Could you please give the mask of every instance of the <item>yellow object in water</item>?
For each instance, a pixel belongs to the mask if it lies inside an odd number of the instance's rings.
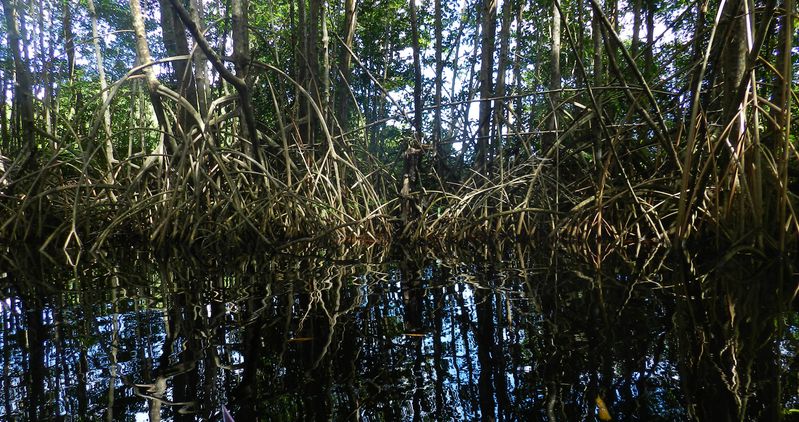
[[[602,421],[611,421],[612,418],[604,402],[601,397],[597,396],[595,401],[598,409],[598,418]]]

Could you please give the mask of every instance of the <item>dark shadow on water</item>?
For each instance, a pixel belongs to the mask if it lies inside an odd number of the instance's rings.
[[[791,307],[797,282],[789,267],[745,251],[712,258],[658,249],[641,252],[622,251],[599,258],[587,254],[513,246],[443,251],[354,249],[264,257],[204,258],[178,253],[162,256],[122,249],[95,256],[53,258],[17,249],[3,251],[0,266],[2,292],[0,374],[0,420],[40,420],[175,421],[220,420],[223,404],[238,421],[349,420],[382,421],[407,420],[599,420],[598,402],[607,408],[614,421],[743,420],[791,420],[793,408],[799,407],[798,382],[799,317]]]

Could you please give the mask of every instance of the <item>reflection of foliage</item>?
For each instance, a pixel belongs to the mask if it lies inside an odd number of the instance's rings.
[[[36,380],[49,388],[34,411],[39,414],[83,411],[95,419],[112,408],[115,420],[133,420],[136,412],[149,412],[160,396],[162,417],[179,419],[179,409],[187,408],[203,419],[212,418],[223,402],[243,421],[265,416],[271,420],[346,419],[358,411],[363,419],[392,420],[441,415],[455,419],[477,419],[489,408],[505,416],[534,420],[553,414],[564,420],[580,419],[595,410],[595,398],[599,395],[617,420],[685,420],[689,415],[684,405],[694,392],[685,389],[699,364],[684,354],[691,340],[686,335],[697,331],[683,315],[686,304],[679,296],[680,280],[657,263],[665,257],[628,258],[621,255],[606,256],[599,270],[589,257],[560,252],[548,256],[522,248],[512,253],[449,252],[421,253],[407,250],[392,264],[330,264],[335,253],[315,251],[317,256],[239,257],[214,263],[179,254],[157,258],[144,254],[119,253],[106,257],[83,257],[75,268],[62,267],[32,253],[7,256],[3,264],[16,287],[5,289],[3,364],[10,368],[3,379],[17,383],[0,396],[0,400],[32,399]],[[797,407],[795,358],[799,342],[796,314],[789,313],[779,320],[786,328],[779,346],[785,410]],[[753,404],[758,391],[768,386],[753,372]],[[385,261],[385,253],[348,251]],[[112,399],[109,391],[111,366],[117,372]],[[157,389],[159,376],[167,382],[163,393]],[[739,359],[762,359],[741,353]],[[721,358],[713,365],[727,365]]]

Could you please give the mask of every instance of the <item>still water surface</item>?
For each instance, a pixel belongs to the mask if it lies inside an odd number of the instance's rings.
[[[669,252],[661,250],[603,256],[513,247],[433,251],[425,250],[301,251],[294,255],[250,256],[208,259],[177,252],[159,256],[124,249],[97,255],[53,257],[8,248],[0,264],[3,297],[0,366],[0,416],[1,420],[219,421],[223,405],[237,421],[348,420],[379,421],[412,420],[600,420],[599,401],[614,420],[726,420],[742,415],[761,420],[792,416],[789,410],[797,405],[796,314],[778,309],[780,301],[760,300],[752,307],[735,299],[739,291],[727,285],[716,264],[711,272],[672,264]],[[761,264],[758,283],[774,283],[774,269]],[[747,287],[746,297],[757,292]]]

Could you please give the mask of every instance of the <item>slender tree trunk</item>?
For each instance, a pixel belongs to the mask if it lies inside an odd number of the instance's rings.
[[[422,91],[422,75],[418,26],[415,0],[410,0],[409,8],[411,23],[411,38],[413,54],[414,78],[414,88],[413,92],[414,104],[414,118],[413,122],[416,142],[421,143],[422,139],[423,110]]]
[[[87,0],[87,7],[91,19],[92,33],[92,39],[101,93],[101,99],[104,104],[107,100],[108,96],[107,88],[108,89],[104,66],[104,60],[100,43],[100,37],[98,27],[98,18],[93,0]],[[103,126],[106,137],[104,145],[105,149],[105,158],[110,170],[115,161],[113,150],[112,135],[111,118],[110,109],[106,107],[103,114]],[[109,171],[111,178],[110,182],[113,183],[113,173]]]
[[[146,36],[146,32],[141,11],[140,0],[130,0],[130,5],[132,21],[136,42],[137,62],[141,65],[149,65],[152,60]],[[150,99],[159,127],[166,133],[171,132],[170,127],[167,123],[166,117],[160,95],[158,91],[160,85],[151,66],[145,66],[142,70],[144,76]],[[165,138],[170,140],[171,153],[175,153],[177,147],[172,136],[167,136],[162,134],[157,153],[163,148]]]
[[[553,16],[551,30],[551,40],[550,75],[549,88],[551,92],[550,96],[551,108],[551,115],[547,123],[547,132],[543,138],[542,150],[547,151],[554,145],[558,137],[557,133],[558,125],[557,112],[559,108],[561,83],[560,55],[561,51],[561,17],[557,5],[553,2],[552,12]]]
[[[499,158],[499,166],[500,176],[504,178],[503,153],[503,144],[504,128],[506,121],[506,114],[505,110],[506,98],[506,77],[510,45],[510,30],[512,19],[511,15],[512,3],[510,0],[503,1],[500,35],[500,47],[498,65],[496,88],[495,93],[497,98],[494,103],[494,143],[492,151],[493,155]]]
[[[784,89],[790,86],[791,82],[790,67],[787,76],[781,65],[784,63],[790,63],[790,60],[786,60],[787,51],[785,46],[790,36],[787,23],[789,14],[785,15],[778,17],[777,24],[779,29],[777,37],[775,62],[777,66],[772,82],[774,87],[771,94],[771,102],[779,108],[773,108],[770,114],[773,121],[771,124],[771,136],[766,139],[766,145],[775,153],[775,147],[779,144],[783,129],[786,125],[784,107],[786,100],[786,93],[790,93],[790,89]],[[786,7],[787,1],[783,0],[780,5],[780,9],[787,11]]]
[[[203,118],[207,117],[209,99],[210,95],[210,86],[208,78],[208,59],[202,51],[195,51],[193,56],[194,72],[194,76],[196,87],[197,106],[200,114]],[[196,22],[200,31],[205,31],[205,12],[203,0],[190,0],[191,10],[191,19]]]
[[[434,167],[437,175],[446,177],[447,166],[446,165],[446,158],[449,154],[442,145],[442,114],[443,76],[444,62],[442,57],[443,47],[443,40],[442,7],[441,0],[435,0],[434,7],[435,56],[435,95],[434,99],[435,103],[434,118],[432,136],[433,145],[435,153],[435,162]]]
[[[356,0],[345,0],[345,14],[343,26],[344,41],[345,47],[340,50],[339,64],[343,86],[338,87],[338,112],[337,116],[338,124],[343,134],[349,131],[350,100],[351,74],[352,74],[351,65],[352,58],[348,50],[352,49],[357,19]]]
[[[633,0],[633,30],[631,46],[631,56],[636,57],[639,51],[640,39],[640,31],[642,24],[642,17],[641,13],[642,5],[642,0]]]
[[[327,7],[324,3],[320,5],[319,13],[320,17],[321,37],[320,41],[321,45],[321,67],[319,75],[321,88],[320,99],[320,107],[326,119],[329,117],[330,107],[330,93],[331,89],[330,82],[330,63],[329,36],[327,26]]]
[[[422,151],[421,146],[423,137],[422,126],[423,122],[422,79],[418,25],[415,0],[410,0],[409,4],[414,70],[414,117],[413,121],[414,131],[413,139],[409,139],[404,155],[404,171],[402,185],[400,192],[403,198],[402,219],[405,224],[409,223],[412,204],[411,191],[418,182],[418,162]]]
[[[522,132],[523,128],[523,100],[520,94],[522,90],[521,64],[522,50],[521,42],[522,38],[523,18],[523,2],[517,0],[515,14],[516,27],[515,40],[516,38],[515,48],[513,70],[514,77],[515,91],[516,96],[514,110],[515,115],[514,119],[516,136]]]
[[[24,166],[32,159],[35,151],[34,113],[32,87],[29,67],[21,51],[19,27],[25,27],[24,18],[20,15],[17,22],[16,0],[0,0],[2,4],[6,23],[7,37],[12,56],[16,78],[16,85],[14,89],[14,100],[20,120],[20,133],[15,135],[20,141],[20,150],[17,157]]]
[[[324,0],[309,0],[305,24],[307,35],[304,40],[305,44],[304,57],[303,64],[306,68],[307,75],[305,88],[311,95],[312,99],[317,105],[321,105],[321,99],[319,81],[320,64],[319,59],[319,39],[320,11]],[[316,136],[321,123],[318,116],[311,106],[307,106],[303,117],[307,117],[302,133],[305,145],[311,150],[313,159],[315,162],[317,153]]]
[[[46,27],[44,18],[45,14],[43,9],[44,3],[37,3],[37,26],[39,47],[38,47],[40,54],[44,55],[46,50],[47,54],[42,60],[41,70],[37,79],[42,81],[43,88],[41,119],[44,123],[44,130],[48,135],[53,135],[52,107],[53,101],[53,89],[51,68],[54,61],[54,54],[53,43],[45,40]],[[51,147],[54,151],[57,146],[49,141]],[[53,22],[49,22],[51,26]]]
[[[70,0],[62,0],[63,13],[62,24],[64,37],[65,51],[67,58],[67,76],[70,83],[74,82],[76,64],[75,59],[75,45],[74,41],[75,37],[72,25],[72,11],[70,7]]]
[[[649,77],[652,75],[655,69],[654,58],[654,17],[656,10],[656,0],[644,0],[646,5],[646,13],[645,20],[646,18],[647,41],[644,52],[644,76]]]
[[[602,52],[601,16],[596,8],[592,8],[592,26],[593,56],[593,79],[594,86],[602,86],[604,83],[604,74]],[[594,110],[596,115],[592,122],[592,134],[594,141],[594,165],[597,172],[601,172],[603,154],[602,135],[600,125],[602,102],[598,97],[597,100],[600,110]]]
[[[242,140],[242,149],[246,152],[254,152],[253,158],[261,161],[260,147],[254,111],[251,100],[250,88],[247,82],[247,73],[250,61],[247,19],[247,0],[234,0],[232,9],[234,18],[233,45],[234,45],[233,58],[236,74],[231,73],[225,66],[219,55],[215,52],[199,29],[198,25],[191,17],[189,13],[178,0],[170,0],[175,11],[200,48],[224,81],[233,86],[237,92],[239,102],[238,109],[241,131],[244,136]],[[251,145],[246,142],[251,141]]]
[[[251,57],[249,45],[249,25],[248,0],[232,0],[231,7],[233,42],[233,57],[236,76],[241,82],[236,87],[240,98],[239,113],[243,124],[241,124],[243,139],[251,141],[251,148],[245,145],[244,150],[250,152],[253,157],[258,156],[260,147],[254,113],[251,102],[251,96],[247,79]]]
[[[724,102],[724,116],[731,117],[738,114],[738,122],[734,123],[731,127],[729,138],[732,146],[736,146],[743,134],[745,123],[745,117],[743,113],[739,114],[741,106],[737,93],[743,79],[746,68],[747,44],[746,18],[744,15],[743,0],[733,0],[726,3],[719,24],[727,28],[728,32],[721,55],[723,62],[724,86],[723,90]],[[728,118],[722,123],[726,125]]]
[[[9,112],[7,104],[7,72],[0,70],[0,143],[0,156],[2,155],[2,151],[6,151],[11,144],[11,135],[9,129],[9,122],[8,118]],[[0,170],[5,171],[4,165],[1,158],[0,161]]]
[[[496,34],[497,0],[482,0],[482,25],[481,48],[481,67],[479,76],[480,86],[480,94],[479,121],[475,159],[476,170],[481,174],[488,174],[491,160],[489,148],[490,132],[492,125],[492,108],[491,99],[494,95],[493,77]]]
[[[171,57],[180,56],[188,56],[190,52],[185,27],[180,18],[170,5],[170,0],[159,0],[161,14],[162,36],[167,55]],[[188,103],[196,107],[197,103],[197,94],[195,82],[189,66],[190,61],[186,59],[171,62],[174,73],[173,78],[175,90],[185,97]],[[178,126],[182,131],[187,132],[197,123],[191,118],[189,112],[181,108],[177,114]]]

